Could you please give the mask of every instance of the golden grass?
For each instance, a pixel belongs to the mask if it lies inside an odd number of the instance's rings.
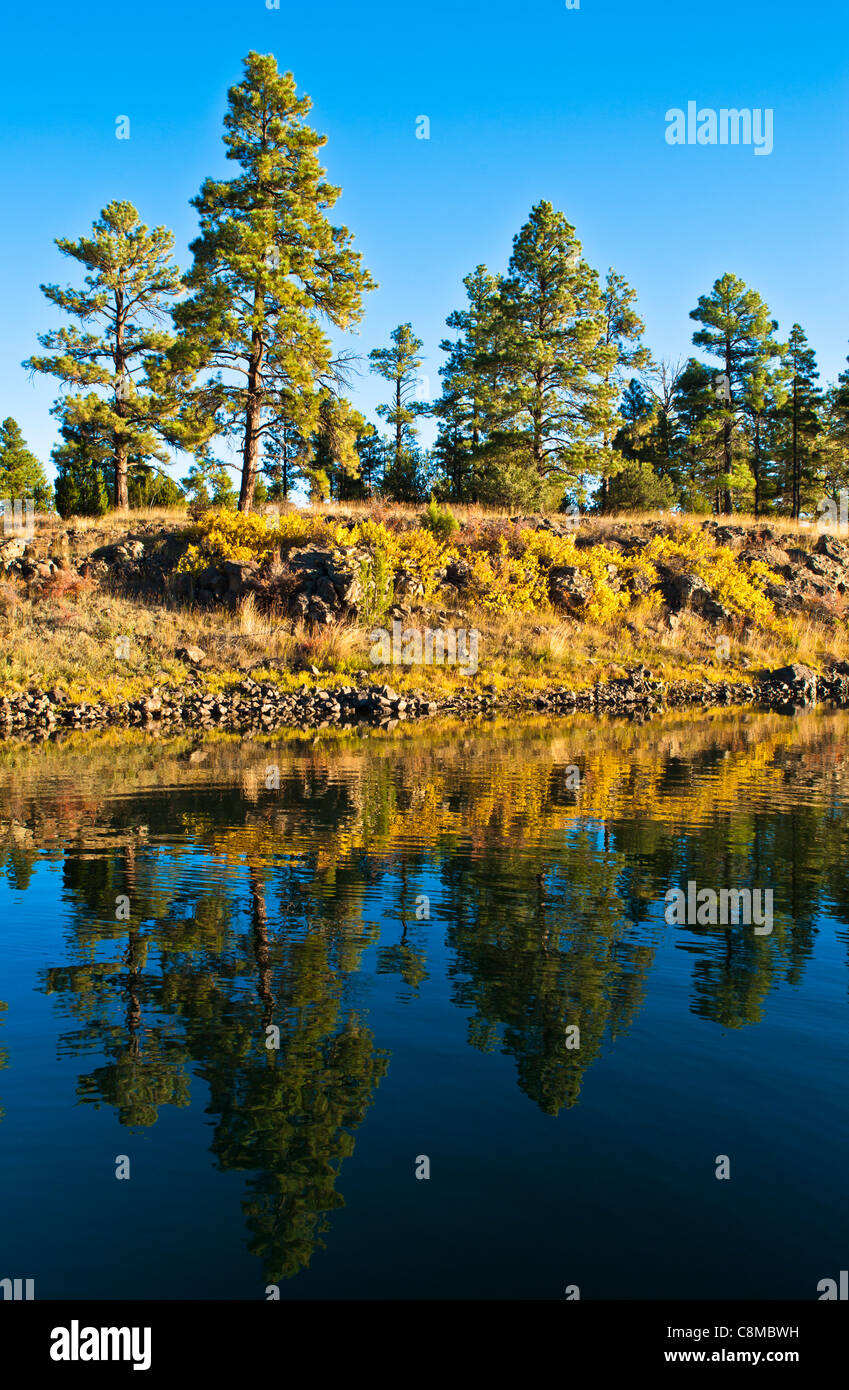
[[[641,663],[667,681],[740,678],[755,670],[800,661],[818,668],[849,657],[847,625],[837,614],[832,622],[801,614],[779,635],[741,626],[729,632],[727,655],[715,630],[688,612],[672,631],[662,610],[638,603],[612,625],[601,627],[547,610],[496,616],[468,608],[442,615],[437,602],[416,608],[405,626],[475,628],[479,631],[479,669],[475,675],[458,666],[371,666],[371,629],[348,621],[316,629],[260,608],[251,594],[233,611],[121,597],[65,569],[38,591],[11,577],[0,579],[0,691],[59,687],[72,699],[118,700],[138,697],[156,686],[179,687],[191,678],[220,689],[250,673],[288,688],[335,683],[389,683],[400,691],[425,690],[438,697],[460,688],[492,686],[498,693],[541,692],[556,686],[584,689]],[[86,537],[81,549],[89,551],[145,522],[166,531],[186,527],[185,512],[155,509],[63,522],[54,517],[38,518],[39,534],[70,528]],[[684,525],[704,518],[647,515],[585,519],[580,527],[593,537],[652,521]],[[748,528],[767,526],[808,548],[816,532],[789,520],[733,516],[729,523]],[[317,515],[375,515],[374,505],[345,503],[305,509]],[[510,515],[504,510],[452,507],[459,519],[473,522]],[[174,655],[180,646],[200,646],[207,654],[203,666],[194,671]],[[422,507],[382,506],[380,516],[413,521],[421,515]]]

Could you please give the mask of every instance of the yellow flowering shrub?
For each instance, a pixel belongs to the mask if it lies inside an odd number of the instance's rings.
[[[762,562],[744,560],[704,530],[686,526],[671,535],[657,535],[641,551],[627,556],[602,544],[578,547],[574,536],[544,530],[504,528],[491,523],[472,531],[463,547],[454,547],[425,527],[397,530],[369,517],[349,526],[293,510],[278,516],[209,511],[191,529],[188,546],[177,567],[180,573],[193,573],[226,561],[262,563],[297,546],[315,544],[349,553],[355,548],[367,553],[359,562],[366,610],[379,615],[393,600],[395,582],[400,572],[412,574],[418,593],[427,603],[437,597],[442,570],[454,558],[462,558],[470,567],[468,599],[490,613],[529,612],[552,605],[550,573],[572,567],[587,580],[588,595],[577,603],[581,617],[600,626],[615,620],[635,602],[654,607],[662,602],[657,565],[699,575],[725,608],[777,633],[782,626],[765,591],[768,583],[782,581]]]
[[[478,604],[487,612],[502,614],[511,611],[532,611],[548,603],[548,591],[546,578],[535,556],[527,553],[519,557],[510,554],[507,540],[502,536],[495,553],[465,549],[464,556],[470,567],[469,594],[470,601]]]
[[[520,531],[520,540],[524,547],[524,556],[534,558],[546,578],[552,569],[572,567],[584,576],[592,587],[591,592],[581,606],[582,616],[602,626],[630,606],[632,595],[629,586],[638,574],[643,574],[651,585],[659,579],[655,567],[640,556],[626,557],[601,544],[578,548],[573,537],[529,529]],[[659,595],[649,594],[648,601],[655,604],[660,601]]]
[[[653,564],[659,562],[681,571],[697,574],[709,587],[720,604],[765,628],[777,631],[780,626],[773,603],[764,592],[767,582],[782,583],[781,579],[762,562],[743,560],[729,548],[718,544],[709,533],[700,529],[685,528],[675,536],[655,536],[644,551],[645,558]]]
[[[428,600],[434,597],[439,587],[439,574],[447,563],[452,553],[447,545],[431,532],[426,530],[415,530],[404,533],[396,538],[400,567],[410,571],[416,578],[421,586],[424,599]]]

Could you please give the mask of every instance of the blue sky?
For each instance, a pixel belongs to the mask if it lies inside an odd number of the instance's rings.
[[[849,64],[849,6],[842,0],[803,5],[790,0],[713,0],[710,5],[584,0],[575,11],[562,0],[488,0],[299,4],[268,10],[265,0],[174,2],[87,0],[84,7],[47,1],[10,7],[4,20],[5,60],[1,100],[5,168],[0,299],[0,418],[12,413],[45,463],[57,434],[49,410],[57,388],[51,378],[30,379],[19,363],[36,348],[36,334],[62,321],[38,290],[39,282],[66,281],[75,267],[55,250],[53,237],[81,235],[111,198],[129,198],[149,225],[164,223],[175,232],[177,260],[185,267],[197,223],[189,202],[206,174],[233,176],[220,142],[226,93],[250,48],[273,53],[313,100],[311,123],[330,138],[323,154],[330,179],[344,190],[333,217],[349,226],[380,289],[369,296],[360,334],[348,344],[364,355],[407,319],[425,343],[424,370],[436,395],[445,316],[463,302],[462,277],[480,262],[504,270],[513,238],[535,201],[546,197],[574,223],[588,259],[602,274],[611,264],[636,287],[648,345],[657,355],[684,356],[690,349],[690,310],[721,272],[732,271],[761,293],[785,332],[795,320],[806,328],[826,381],[843,369],[849,336]],[[703,107],[773,108],[774,151],[764,158],[749,147],[669,146],[664,113],[691,100]],[[380,383],[365,373],[351,395],[367,414],[381,398]],[[131,118],[130,140],[114,138],[118,115]],[[430,117],[431,139],[416,140],[416,117]]]

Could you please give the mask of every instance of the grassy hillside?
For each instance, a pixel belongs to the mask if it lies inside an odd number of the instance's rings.
[[[797,661],[822,670],[848,658],[846,587],[849,582],[849,547],[840,538],[788,523],[734,517],[728,524],[691,517],[588,518],[575,525],[560,516],[525,517],[456,508],[457,529],[401,507],[357,508],[342,505],[265,517],[209,513],[194,524],[183,513],[137,512],[92,520],[39,519],[33,540],[6,539],[0,546],[0,622],[3,638],[0,693],[56,688],[69,698],[115,701],[195,680],[214,690],[228,686],[249,673],[283,687],[390,681],[394,688],[446,692],[461,685],[534,692],[565,684],[578,691],[641,664],[665,681],[732,678]],[[393,623],[407,630],[477,631],[477,671],[468,665],[372,664],[375,630],[392,631]]]

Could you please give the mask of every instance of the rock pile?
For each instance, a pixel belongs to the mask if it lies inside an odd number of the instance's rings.
[[[849,708],[849,664],[844,663],[821,676],[800,664],[758,674],[751,683],[694,681],[666,685],[643,666],[635,667],[627,676],[603,682],[588,690],[555,689],[536,695],[519,692],[497,693],[494,687],[464,688],[436,700],[423,691],[400,694],[387,685],[343,686],[284,692],[270,683],[246,679],[224,691],[210,691],[195,681],[182,689],[154,689],[148,696],[111,705],[70,701],[59,691],[31,691],[0,698],[0,736],[43,738],[59,730],[107,727],[141,727],[175,732],[186,727],[219,728],[233,732],[266,731],[284,727],[311,730],[337,726],[394,729],[399,722],[441,715],[468,718],[506,714],[548,713],[557,715],[580,711],[644,718],[665,708],[751,705],[786,712],[824,702]]]

